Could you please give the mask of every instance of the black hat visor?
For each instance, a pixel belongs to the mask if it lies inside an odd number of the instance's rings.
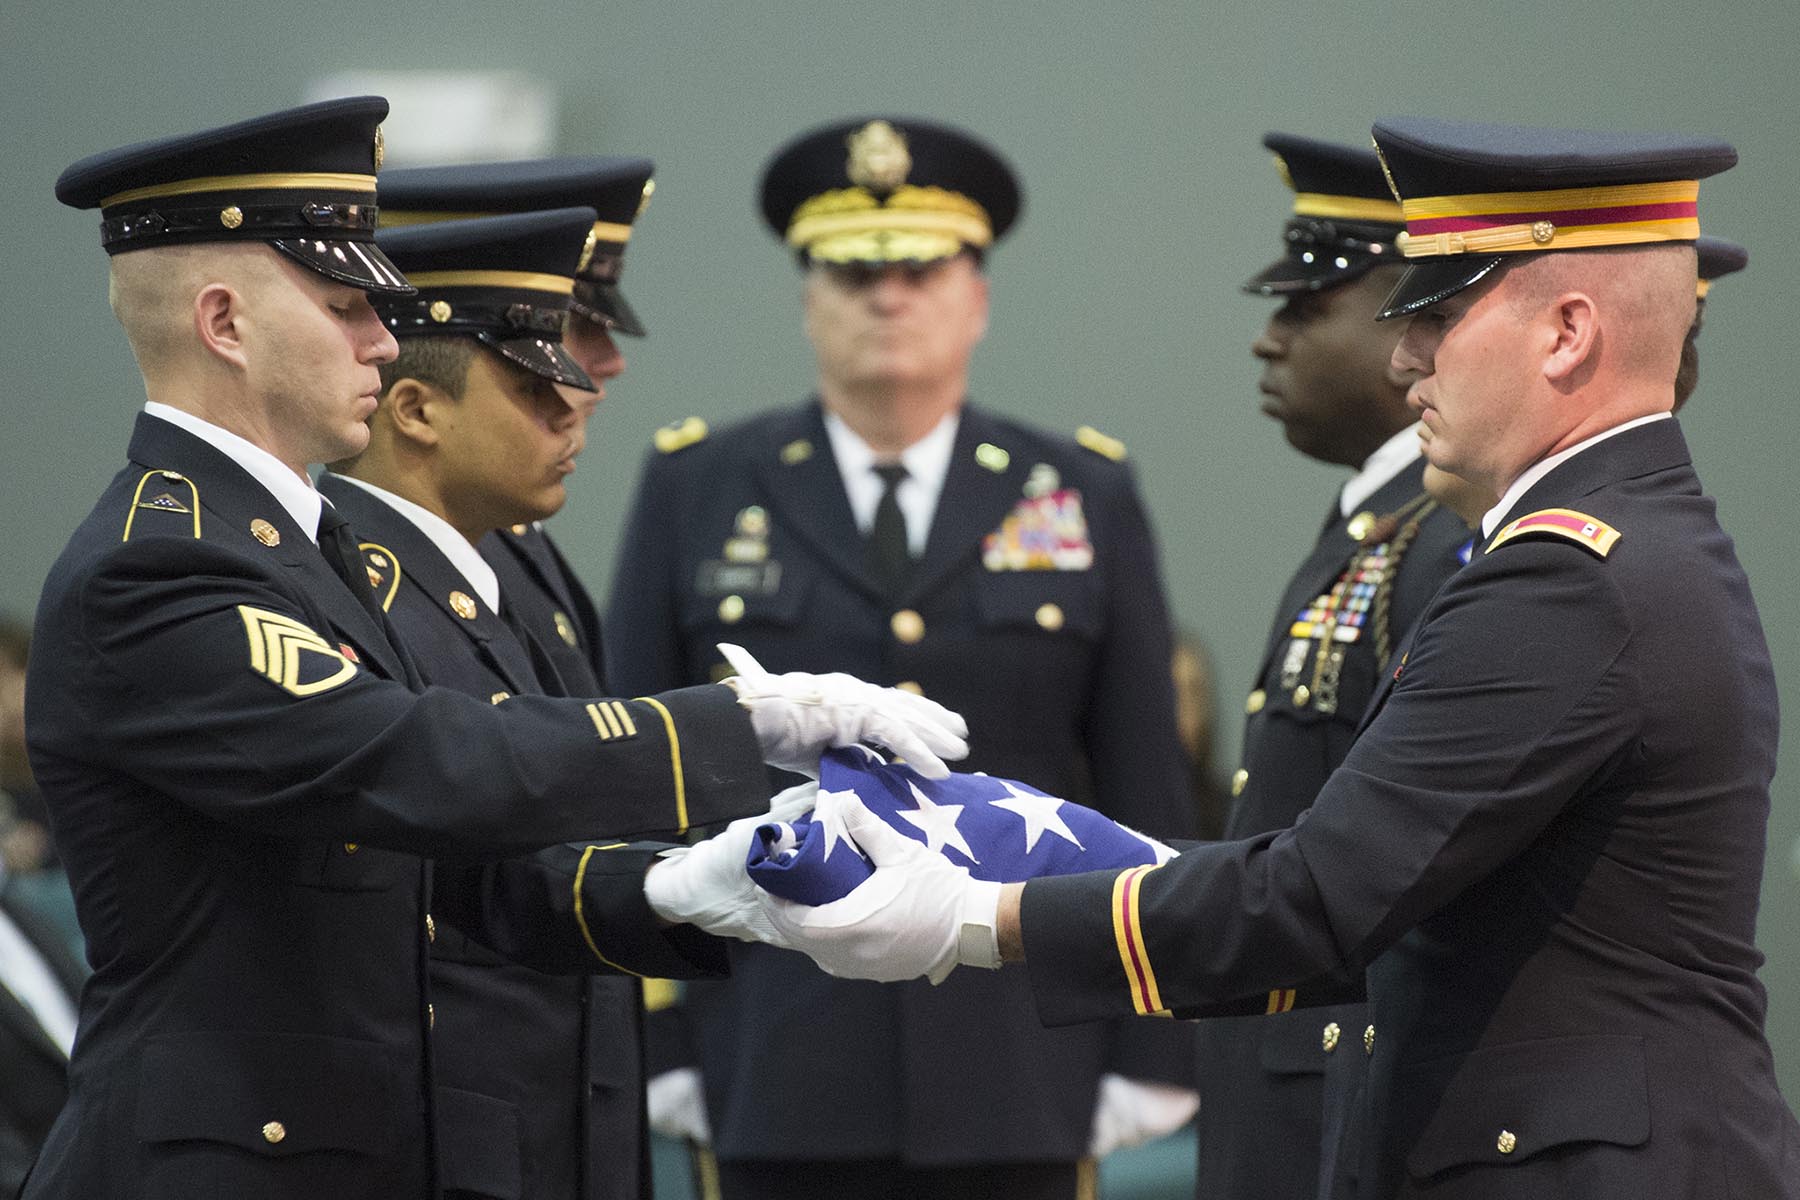
[[[285,236],[270,239],[268,244],[302,265],[334,281],[372,293],[392,295],[412,295],[416,290],[373,240],[317,239]]]
[[[560,343],[541,336],[526,335],[506,338],[492,331],[483,330],[476,333],[477,339],[510,361],[538,375],[564,385],[591,392],[599,390],[591,378]]]
[[[1407,270],[1386,299],[1376,319],[1382,320],[1411,315],[1446,299],[1487,277],[1511,255],[1462,255],[1417,260],[1407,264]]]

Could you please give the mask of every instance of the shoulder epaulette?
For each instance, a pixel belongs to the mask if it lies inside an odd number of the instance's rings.
[[[187,517],[180,525],[190,528],[193,539],[201,538],[200,504],[196,485],[181,473],[165,470],[150,470],[142,476],[136,488],[123,530],[122,541],[129,542],[139,511]],[[174,532],[174,528],[159,521],[158,532]]]
[[[700,442],[708,436],[709,430],[705,421],[697,416],[692,416],[665,426],[657,430],[654,436],[654,446],[660,453],[671,454]]]
[[[1093,452],[1116,462],[1125,460],[1128,452],[1124,443],[1118,439],[1105,434],[1090,426],[1085,425],[1078,428],[1075,434],[1075,440],[1083,447]]]
[[[1581,545],[1601,558],[1605,558],[1621,536],[1619,530],[1584,513],[1567,509],[1546,509],[1528,514],[1509,523],[1494,535],[1487,548],[1488,553],[1509,541],[1522,536],[1544,534],[1561,537]]]
[[[402,570],[397,558],[392,551],[382,545],[371,542],[359,542],[359,547],[363,555],[370,584],[380,600],[383,611],[389,611],[402,577]]]

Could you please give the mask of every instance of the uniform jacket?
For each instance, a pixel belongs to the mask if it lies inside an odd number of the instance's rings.
[[[764,414],[682,450],[650,456],[623,544],[606,622],[608,671],[626,692],[709,679],[722,669],[715,642],[740,642],[770,670],[845,671],[876,682],[912,684],[968,718],[973,753],[960,768],[1017,778],[1158,835],[1179,832],[1192,821],[1173,718],[1169,630],[1152,539],[1127,467],[1098,453],[974,409],[964,409],[927,546],[904,594],[888,600],[872,580],[817,404]],[[1161,1037],[1161,1068],[1192,1054],[1185,1030],[1146,1022],[1133,1037],[1106,1026],[1048,1031],[1034,1018],[1023,978],[967,971],[940,988],[835,981],[794,953],[733,944],[731,981],[688,987],[716,1150],[721,1159],[901,1158],[914,1165],[1081,1159],[1086,1153],[1098,1077],[1105,1067],[1147,1073],[1119,1057]],[[987,570],[985,540],[1018,512],[1033,477],[1036,491],[1078,491],[1093,563],[1082,570]]]
[[[1560,464],[1528,491],[1507,517],[1565,508],[1621,533],[1604,557],[1583,541],[1538,534],[1479,552],[1430,603],[1396,676],[1384,677],[1368,726],[1304,819],[1288,831],[1188,851],[1165,867],[1130,878],[1076,877],[1027,885],[1022,917],[1030,972],[1045,1019],[1062,1022],[1148,1005],[1178,1011],[1367,964],[1373,1019],[1360,1194],[1367,1197],[1800,1197],[1800,1130],[1777,1089],[1763,1029],[1766,1003],[1753,938],[1778,729],[1773,672],[1748,583],[1695,475],[1677,423],[1663,420],[1623,432]],[[1115,902],[1138,916],[1143,941],[1128,980],[1112,925]]]
[[[14,1196],[67,1095],[67,1060],[61,1047],[47,1035],[32,1011],[0,985],[0,1063],[5,1065],[0,1090],[0,1195]],[[85,974],[51,924],[24,905],[16,903],[0,885],[0,909],[35,948],[74,1004]]]
[[[27,716],[29,748],[70,877],[94,975],[84,993],[67,1104],[24,1195],[28,1197],[413,1197],[434,1191],[427,914],[548,970],[585,971],[595,956],[584,910],[610,911],[642,878],[577,839],[674,828],[756,810],[766,799],[754,736],[730,694],[714,688],[620,704],[632,735],[603,734],[588,701],[519,696],[499,706],[446,687],[420,690],[416,670],[273,497],[221,452],[166,422],[141,416],[129,459],[52,570],[38,612]],[[510,854],[555,849],[447,879],[435,897],[425,855]]]
[[[567,695],[603,695],[604,670],[600,626],[594,602],[547,531],[534,523],[517,525],[488,534],[477,546],[483,557],[496,572],[503,595],[516,610],[517,624],[527,631],[548,658]]]
[[[724,971],[723,945],[689,929],[663,934],[639,891],[613,911],[586,914],[605,970],[626,973],[611,979],[550,975],[510,961],[445,922],[434,922],[430,963],[437,1023],[434,1043],[443,1186],[447,1191],[516,1200],[593,1200],[648,1196],[649,1180],[641,1165],[648,1146],[644,1119],[638,975],[688,977]],[[560,692],[563,676],[541,670],[548,656],[529,627],[513,627],[482,603],[466,579],[415,524],[376,496],[327,474],[319,487],[356,530],[391,626],[427,681],[485,698]],[[611,854],[634,857],[641,872],[655,851],[620,848]],[[532,610],[514,591],[501,590],[502,608]],[[578,679],[583,695],[599,695],[598,684]],[[553,620],[538,631],[562,641]]]
[[[1468,529],[1455,514],[1437,507],[1422,493],[1423,459],[1413,461],[1367,499],[1353,517],[1334,516],[1281,594],[1253,689],[1249,692],[1242,759],[1225,836],[1234,840],[1285,828],[1310,804],[1349,749],[1394,640],[1405,634],[1448,575],[1461,565],[1458,552],[1468,539]],[[1208,1020],[1197,1026],[1197,1082],[1203,1094],[1220,1102],[1202,1104],[1198,1121],[1197,1196],[1297,1197],[1311,1194],[1318,1169],[1322,1134],[1322,1079],[1328,1065],[1343,1071],[1337,1059],[1362,1060],[1361,1035],[1368,1022],[1361,1003],[1269,1015]],[[1297,621],[1333,589],[1352,641],[1295,635]],[[1368,517],[1404,514],[1368,535]],[[1379,586],[1370,576],[1384,565],[1391,574]]]

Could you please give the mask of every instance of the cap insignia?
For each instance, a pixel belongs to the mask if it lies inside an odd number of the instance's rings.
[[[383,167],[385,156],[385,140],[381,126],[377,126],[374,135],[372,155],[374,169],[378,171]]]
[[[634,222],[646,210],[655,191],[656,185],[653,178],[645,182],[640,200],[634,218]]]
[[[878,119],[868,123],[845,140],[850,152],[845,172],[853,183],[877,191],[890,191],[906,181],[912,165],[912,161],[905,137],[887,121]]]
[[[588,233],[575,270],[578,275],[586,272],[594,257],[599,239],[598,229],[590,228]]]

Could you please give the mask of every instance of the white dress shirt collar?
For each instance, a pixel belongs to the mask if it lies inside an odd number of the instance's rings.
[[[442,517],[411,501],[361,479],[339,474],[340,479],[365,491],[385,503],[416,526],[447,559],[491,612],[498,613],[500,606],[500,590],[495,572],[470,542]]]
[[[1339,500],[1340,515],[1347,518],[1353,514],[1361,504],[1392,480],[1421,455],[1422,451],[1418,436],[1418,424],[1414,423],[1393,435],[1372,453],[1357,473],[1344,484]]]
[[[1541,460],[1527,468],[1506,490],[1497,504],[1484,515],[1481,525],[1484,539],[1492,535],[1502,519],[1529,489],[1557,466],[1585,450],[1607,439],[1634,428],[1671,417],[1670,412],[1660,412],[1637,418],[1613,427]]]
[[[949,467],[960,420],[960,408],[945,415],[928,433],[904,450],[897,459],[907,470],[907,476],[896,488],[896,500],[906,521],[909,547],[915,559],[923,553]],[[827,410],[824,415],[825,430],[842,477],[858,531],[868,534],[885,485],[873,470],[878,460],[874,450],[837,415]]]
[[[316,542],[323,500],[308,477],[297,474],[273,455],[243,437],[194,415],[169,405],[151,401],[145,404],[145,413],[177,426],[210,444],[247,472],[272,494],[303,532]]]

